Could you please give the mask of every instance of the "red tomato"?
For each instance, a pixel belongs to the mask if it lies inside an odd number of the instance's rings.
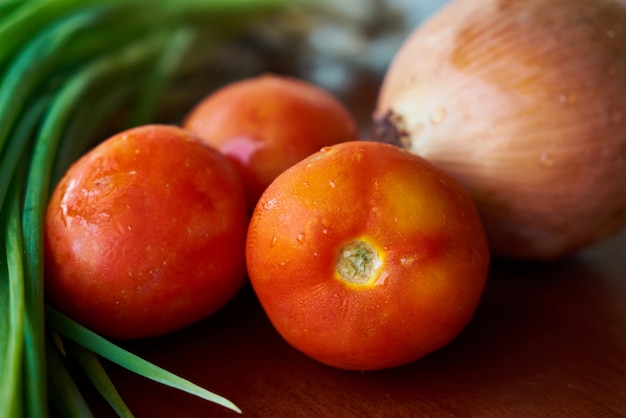
[[[266,190],[253,213],[247,239],[247,261],[249,276],[254,289],[271,322],[288,343],[316,360],[338,368],[364,370],[388,368],[411,362],[445,345],[458,335],[472,317],[484,289],[490,259],[483,227],[473,203],[463,188],[451,177],[423,159],[392,145],[365,141],[345,143],[325,148],[300,162],[279,176]]]
[[[232,159],[240,170],[246,186],[251,210],[261,194],[276,176],[291,166],[324,146],[358,139],[358,129],[353,117],[339,100],[327,92],[305,81],[276,75],[266,75],[235,82],[208,96],[191,111],[184,122],[184,127],[198,134],[210,144],[218,148]]]
[[[148,125],[125,131],[107,140],[88,153],[71,167],[55,189],[48,206],[45,223],[45,288],[52,303],[77,321],[106,336],[117,338],[142,338],[166,333],[188,325],[216,311],[236,294],[246,279],[244,250],[248,216],[243,185],[234,167],[221,153],[180,128],[162,125]]]

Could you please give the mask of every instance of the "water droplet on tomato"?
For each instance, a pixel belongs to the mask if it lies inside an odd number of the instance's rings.
[[[296,238],[299,243],[303,243],[305,240],[305,234],[303,233],[298,233]]]
[[[546,167],[550,167],[554,165],[554,160],[552,156],[549,154],[545,153],[540,156],[540,164]]]
[[[381,285],[385,284],[386,281],[390,275],[387,271],[383,271],[378,278],[375,283],[377,285]]]
[[[263,207],[267,210],[271,209],[276,205],[277,201],[276,199],[271,199],[264,203]]]
[[[570,94],[564,93],[559,96],[559,100],[561,104],[572,104],[576,102],[577,98],[575,94]]]

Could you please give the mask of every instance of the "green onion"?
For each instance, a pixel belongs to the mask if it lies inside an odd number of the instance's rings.
[[[24,324],[24,292],[23,249],[20,215],[21,209],[19,203],[19,184],[17,177],[12,186],[7,207],[2,216],[8,220],[5,227],[3,240],[6,244],[6,260],[0,260],[0,311],[4,320],[0,323],[0,416],[7,417],[17,417],[22,415],[23,409],[20,402],[21,396],[21,368],[24,344],[22,337]]]
[[[104,397],[118,415],[125,418],[132,418],[133,415],[119,394],[113,383],[108,376],[102,365],[98,356],[93,352],[78,344],[68,341],[65,345],[69,350],[72,355],[80,365],[93,385],[97,388],[98,392]]]
[[[206,390],[143,359],[125,350],[103,338],[77,323],[50,306],[46,306],[46,315],[52,327],[62,334],[95,353],[129,370],[155,381],[189,393],[223,406],[237,412],[242,411],[230,401],[216,394]]]
[[[47,369],[47,376],[49,381],[50,397],[52,404],[61,415],[65,417],[85,418],[94,417],[92,412],[71,375],[65,366],[59,352],[52,347],[52,344],[49,344],[46,351]]]

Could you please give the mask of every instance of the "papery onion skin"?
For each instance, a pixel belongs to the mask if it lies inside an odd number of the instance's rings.
[[[493,255],[508,258],[550,260],[569,256],[617,232],[626,224],[626,2],[610,0],[455,0],[412,33],[394,59],[383,82],[374,116],[373,139],[399,144],[430,160],[457,178],[473,197],[482,217]]]

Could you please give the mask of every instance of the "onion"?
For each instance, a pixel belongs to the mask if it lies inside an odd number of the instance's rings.
[[[412,33],[398,52],[385,76],[374,115],[373,139],[399,144],[430,160],[457,178],[472,196],[480,212],[493,255],[521,259],[549,260],[571,255],[616,233],[626,222],[626,1],[620,0],[454,0]]]

